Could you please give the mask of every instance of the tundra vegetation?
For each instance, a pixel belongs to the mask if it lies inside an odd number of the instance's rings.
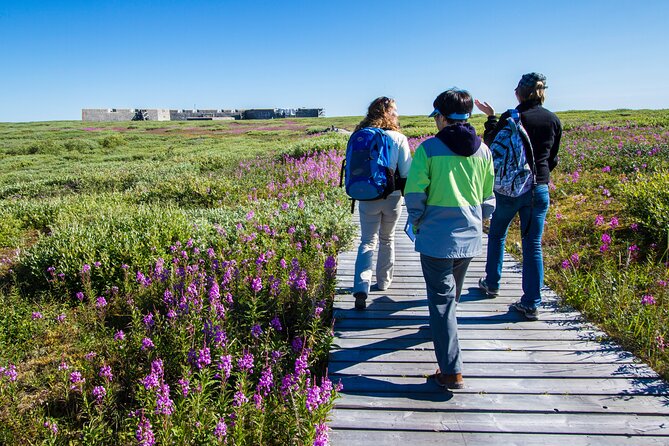
[[[359,117],[235,122],[132,122],[122,123],[58,122],[0,124],[0,339],[0,444],[235,444],[318,445],[327,444],[327,417],[339,387],[327,377],[327,355],[332,339],[332,303],[335,292],[336,254],[354,241],[349,205],[338,183],[347,134],[329,131],[333,127],[352,130]],[[669,111],[619,111],[603,112],[567,112],[559,114],[565,128],[559,165],[552,177],[552,201],[545,234],[547,282],[560,294],[562,304],[575,307],[668,379],[669,305]],[[434,131],[432,120],[422,117],[402,117],[400,121],[413,147]],[[518,257],[518,231],[511,229],[507,247]],[[474,117],[473,123],[481,133],[483,118]]]

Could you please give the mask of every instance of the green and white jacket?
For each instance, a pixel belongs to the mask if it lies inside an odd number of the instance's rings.
[[[405,189],[405,199],[410,221],[416,233],[416,251],[428,256],[438,258],[467,258],[479,255],[482,249],[482,220],[490,218],[495,208],[494,185],[494,168],[491,152],[476,134],[474,128],[468,124],[455,124],[446,127],[435,136],[426,140],[416,149]]]

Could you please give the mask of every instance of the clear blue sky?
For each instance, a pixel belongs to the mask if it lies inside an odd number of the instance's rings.
[[[213,108],[324,107],[327,116],[363,115],[371,99],[384,94],[396,98],[401,115],[430,113],[432,100],[441,91],[453,85],[469,89],[475,97],[491,102],[499,111],[515,105],[513,89],[523,72],[538,71],[548,75],[548,108],[555,110],[633,108],[669,108],[669,0],[557,0],[531,1],[477,0],[350,1],[102,0],[0,0],[0,122],[80,119],[81,108]]]

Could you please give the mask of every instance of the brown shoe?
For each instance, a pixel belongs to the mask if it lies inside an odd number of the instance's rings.
[[[465,386],[463,378],[461,373],[449,374],[444,374],[438,369],[434,375],[435,380],[437,384],[443,387],[450,389],[463,389]]]

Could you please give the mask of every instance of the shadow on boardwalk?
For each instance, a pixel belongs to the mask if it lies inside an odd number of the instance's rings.
[[[617,345],[607,341],[604,333],[584,322],[578,312],[558,308],[557,297],[548,289],[538,322],[530,322],[508,307],[521,296],[520,268],[506,260],[500,297],[487,299],[475,285],[486,259],[476,257],[470,266],[457,314],[466,388],[452,392],[443,390],[429,377],[437,368],[429,329],[427,303],[418,257],[397,230],[397,255],[398,259],[393,286],[383,293],[371,293],[366,311],[356,311],[347,288],[352,282],[354,251],[339,256],[338,277],[341,286],[335,302],[335,338],[330,356],[329,375],[335,381],[341,380],[344,387],[331,415],[332,445],[400,444],[411,442],[413,446],[432,444],[467,445],[477,444],[606,445],[669,445],[669,385],[647,366]]]

